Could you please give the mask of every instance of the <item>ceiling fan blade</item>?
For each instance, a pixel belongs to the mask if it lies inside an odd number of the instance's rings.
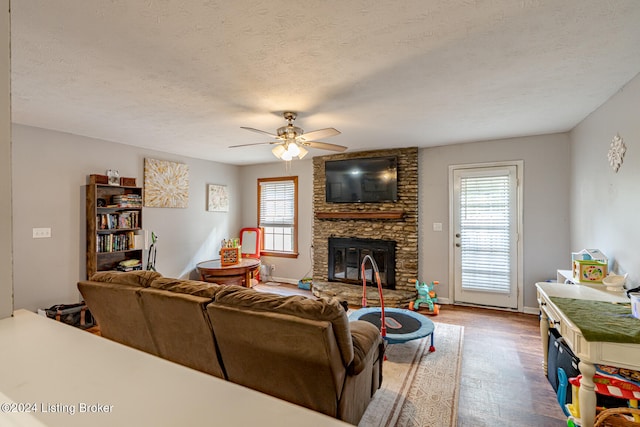
[[[281,142],[279,141],[271,141],[269,142],[264,142],[245,144],[234,145],[227,147],[229,148],[233,148],[249,146],[263,145],[272,144],[277,144]]]
[[[274,138],[278,138],[278,135],[265,131],[260,130],[258,129],[247,127],[240,127],[243,129],[258,133],[263,134],[270,136]]]
[[[305,133],[298,137],[299,140],[303,142],[311,141],[317,139],[321,139],[333,136],[340,135],[338,134],[342,133],[334,128],[327,128]]]
[[[334,151],[341,152],[346,151],[347,147],[339,145],[322,142],[314,141],[307,141],[303,142],[304,147],[305,146],[309,146],[313,148],[315,148]]]

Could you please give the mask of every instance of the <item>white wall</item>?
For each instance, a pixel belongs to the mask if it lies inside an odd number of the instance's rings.
[[[615,273],[629,273],[629,282],[637,286],[640,281],[640,251],[638,247],[640,240],[640,224],[638,220],[640,209],[640,74],[609,100],[579,124],[570,134],[572,181],[570,196],[571,204],[571,250],[576,251],[585,248],[600,248],[608,257]],[[617,133],[622,137],[627,148],[623,163],[617,174],[609,166],[607,155],[611,141]]]
[[[262,257],[262,265],[275,265],[276,269],[273,274],[273,278],[284,282],[295,283],[306,275],[310,275],[312,265],[310,253],[312,242],[313,216],[313,164],[311,159],[291,160],[288,170],[285,161],[279,161],[272,163],[248,166],[243,166],[240,171],[242,194],[242,227],[257,227],[257,179],[262,178],[292,176],[298,176],[298,246],[299,254],[298,258]]]
[[[241,189],[238,176],[238,167],[219,163],[178,156],[100,140],[43,129],[13,125],[13,240],[15,308],[38,309],[58,303],[74,302],[78,300],[77,281],[85,278],[86,270],[85,252],[86,242],[85,186],[89,174],[104,174],[107,169],[118,169],[121,176],[137,178],[137,186],[143,186],[144,157],[186,163],[189,167],[190,192],[188,209],[143,208],[144,228],[155,232],[158,236],[156,268],[167,277],[196,277],[193,270],[197,262],[218,257],[221,239],[237,236],[240,226]],[[206,212],[206,187],[207,183],[227,185],[230,195],[230,208],[228,213]],[[51,227],[53,236],[48,239],[32,239],[33,227]]]
[[[11,316],[13,309],[12,261],[12,226],[11,163],[11,123],[10,96],[10,25],[9,0],[2,0],[0,4],[0,59],[2,63],[0,67],[0,319]]]
[[[449,236],[447,232],[449,225],[448,165],[514,160],[524,160],[524,194],[523,198],[524,218],[524,309],[537,307],[535,282],[555,278],[556,268],[566,267],[564,262],[570,259],[569,236],[569,145],[567,134],[546,135],[420,149],[419,158],[419,280],[426,281],[439,280],[440,284],[436,291],[439,298],[449,298]],[[434,232],[432,226],[435,221],[443,224],[443,232]]]

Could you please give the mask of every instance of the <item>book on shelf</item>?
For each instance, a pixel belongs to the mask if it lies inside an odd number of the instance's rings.
[[[122,271],[130,271],[141,270],[142,268],[142,263],[140,260],[136,259],[129,259],[120,262],[117,267],[117,270]]]
[[[134,231],[129,231],[129,232],[113,234],[100,234],[97,238],[97,252],[101,253],[105,253],[123,251],[132,250],[136,249],[136,243]]]
[[[112,205],[116,207],[129,208],[142,208],[142,199],[141,195],[137,194],[123,194],[121,195],[116,195],[112,196],[111,201]]]
[[[103,214],[98,214],[96,221],[99,230],[122,229],[134,229],[140,227],[140,211],[124,211],[122,212]]]

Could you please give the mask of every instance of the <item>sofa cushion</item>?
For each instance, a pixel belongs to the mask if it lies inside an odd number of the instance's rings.
[[[159,354],[163,358],[221,378],[225,377],[209,318],[205,310],[206,305],[211,302],[211,298],[178,292],[150,288],[140,289],[142,311],[148,323],[148,327]]]
[[[217,295],[213,302],[206,306],[228,379],[233,382],[276,397],[336,417],[347,371],[331,321],[309,319],[275,310],[258,309],[248,306],[220,303]],[[241,293],[247,292],[239,288]]]
[[[224,287],[218,284],[199,281],[179,279],[160,277],[151,282],[150,287],[156,289],[208,298],[213,298]]]
[[[91,281],[124,284],[134,286],[148,287],[152,281],[162,276],[160,273],[152,271],[134,271],[128,272],[107,271],[95,273],[89,280]]]
[[[330,322],[340,350],[344,366],[348,366],[353,361],[354,353],[348,318],[344,309],[336,299],[327,299],[317,300],[298,295],[292,296],[283,296],[261,292],[237,286],[224,286],[215,296],[214,300],[216,304],[222,304],[240,308],[245,308],[257,311],[274,312],[291,315],[306,319]]]
[[[140,300],[140,293],[143,288],[137,284],[132,286],[127,284],[92,281],[82,281],[77,284],[79,290],[100,327],[101,335],[105,337],[128,346],[133,347],[158,356],[157,349],[150,332],[147,321],[141,309]]]

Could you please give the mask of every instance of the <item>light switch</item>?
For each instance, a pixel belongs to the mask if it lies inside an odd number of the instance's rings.
[[[48,228],[34,228],[32,229],[33,237],[34,239],[39,238],[51,238],[51,228],[46,227]]]
[[[433,225],[433,231],[436,232],[441,232],[443,230],[442,225],[442,223],[436,222],[434,222]]]

